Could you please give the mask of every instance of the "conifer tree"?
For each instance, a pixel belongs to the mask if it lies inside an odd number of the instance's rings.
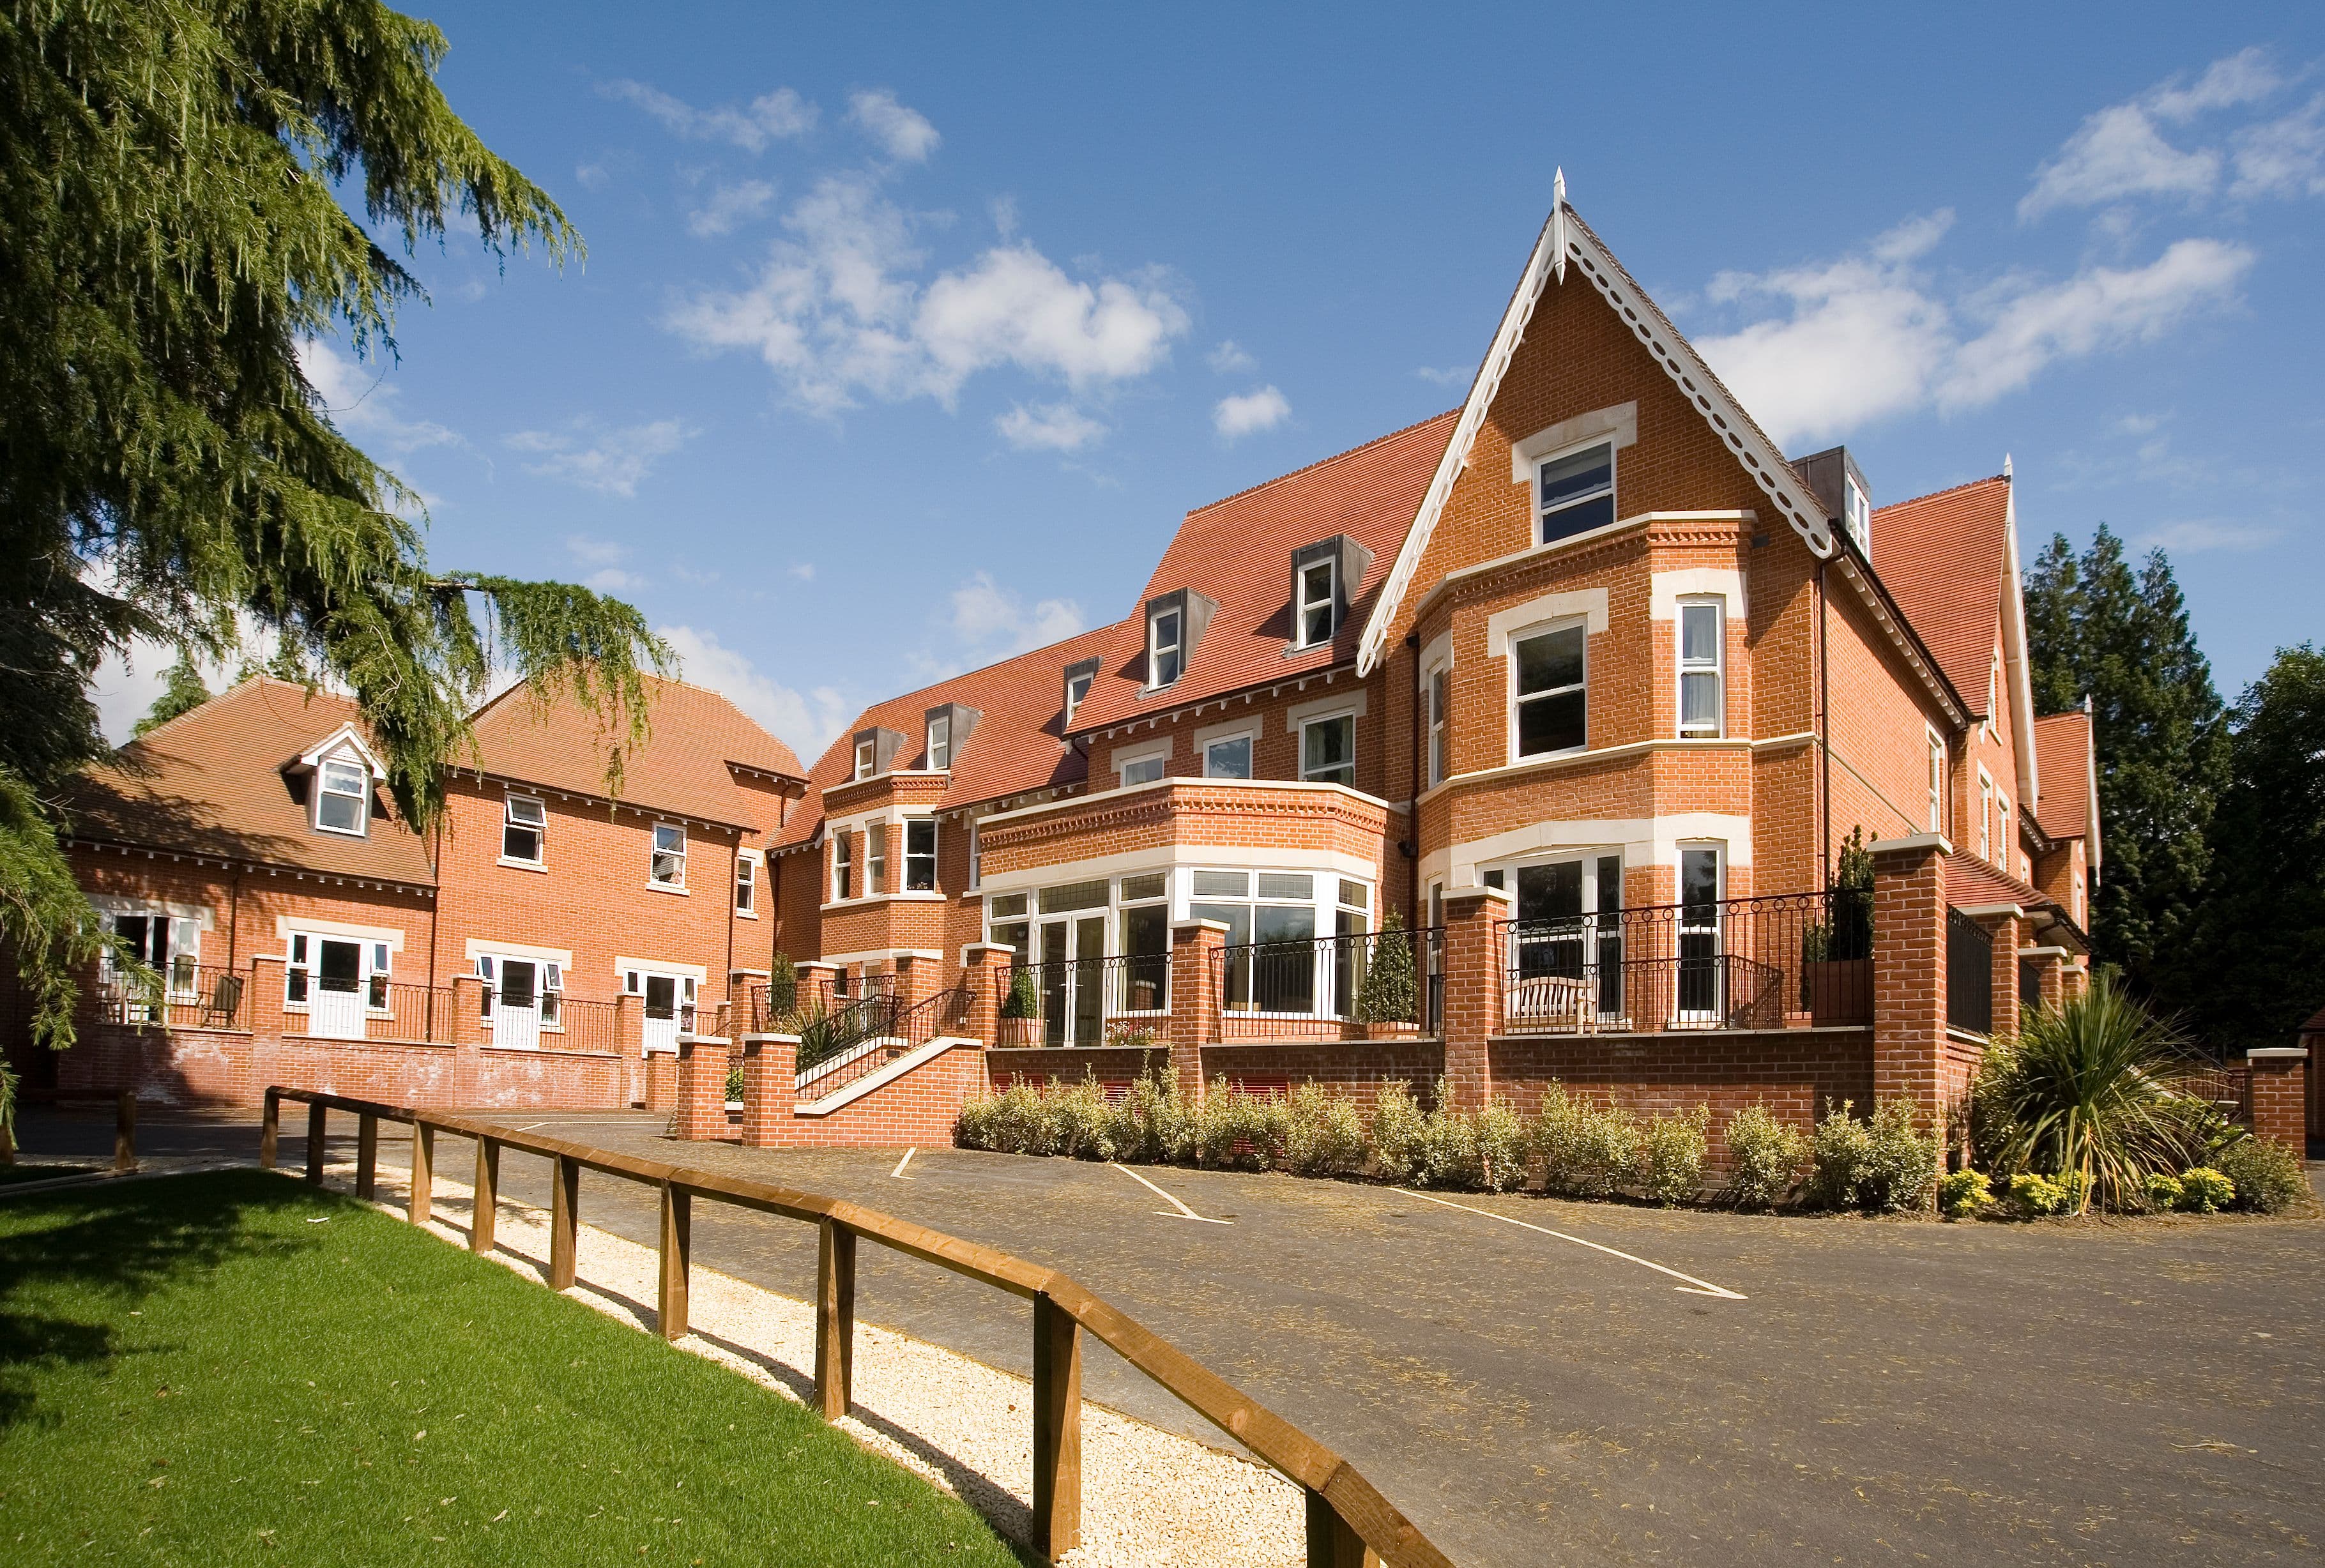
[[[182,650],[166,674],[164,688],[147,714],[134,724],[133,734],[140,738],[154,728],[202,705],[211,696],[190,654]]]

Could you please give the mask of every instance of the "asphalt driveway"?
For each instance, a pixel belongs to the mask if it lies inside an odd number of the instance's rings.
[[[2075,1563],[2317,1562],[2325,1547],[2325,1221],[2237,1219],[2030,1226],[1749,1217],[1505,1197],[1409,1194],[1375,1186],[920,1149],[898,1174],[899,1151],[759,1152],[662,1141],[659,1116],[534,1113],[508,1123],[832,1193],[1063,1268],[1348,1455],[1459,1561],[1478,1563],[1943,1560]],[[1024,1372],[1031,1333],[1023,1303],[872,1247],[860,1259],[858,1314]],[[811,1230],[704,1206],[697,1216],[697,1264],[804,1295],[814,1270]],[[1202,1436],[1217,1436],[1102,1351],[1085,1370],[1089,1397]],[[657,1216],[643,1189],[585,1174],[583,1220],[651,1243]],[[212,1120],[148,1127],[144,1146],[255,1147],[255,1128]],[[85,1126],[35,1118],[28,1147],[110,1146],[96,1117]],[[503,1166],[506,1196],[546,1203],[546,1164],[511,1154]],[[468,1146],[442,1140],[439,1170],[465,1180]],[[286,1124],[283,1159],[298,1159],[300,1137]],[[384,1137],[383,1160],[402,1164],[404,1146]]]

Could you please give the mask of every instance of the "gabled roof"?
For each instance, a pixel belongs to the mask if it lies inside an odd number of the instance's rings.
[[[116,761],[87,769],[65,792],[71,837],[415,886],[433,886],[434,874],[422,840],[397,818],[384,791],[374,790],[367,837],[317,830],[310,816],[310,774],[298,766],[301,758],[345,729],[364,736],[354,701],[345,697],[261,675],[248,680],[124,746]]]
[[[806,775],[794,753],[720,694],[695,685],[648,676],[650,740],[625,756],[618,794],[625,804],[752,830],[770,826],[763,796],[738,784],[733,768],[795,780]],[[629,739],[626,731],[612,729],[568,691],[537,706],[531,686],[520,683],[487,702],[473,718],[477,749],[459,758],[459,769],[570,793],[601,798],[610,796],[606,767],[612,749]]]
[[[2101,865],[2095,738],[2091,716],[2087,710],[2079,710],[2036,719],[2033,728],[2044,791],[2038,800],[2037,819],[2045,832],[2056,839],[2086,838],[2088,864],[2095,873]]]
[[[864,710],[809,770],[810,791],[769,846],[778,851],[809,843],[821,831],[825,818],[822,793],[852,782],[855,735],[868,728],[887,728],[906,737],[893,764],[896,770],[921,770],[926,766],[924,719],[929,710],[952,702],[977,710],[979,717],[965,740],[958,740],[940,808],[949,808],[1079,784],[1087,775],[1086,756],[1062,738],[1063,675],[1067,666],[1098,654],[1121,631],[1110,625],[878,703]]]
[[[1078,709],[1074,729],[1084,732],[1273,681],[1344,664],[1355,656],[1366,616],[1387,575],[1459,413],[1450,411],[1189,513],[1151,577],[1136,610],[1107,645],[1090,697]],[[1292,651],[1291,562],[1293,551],[1344,534],[1366,548],[1372,557],[1361,581],[1348,586],[1348,612],[1329,645]],[[1177,682],[1165,691],[1145,693],[1145,603],[1181,588],[1191,588],[1217,600],[1218,608]]]
[[[1565,199],[1562,170],[1556,177],[1552,208],[1459,414],[1458,422],[1361,639],[1358,671],[1367,674],[1379,663],[1401,604],[1542,291],[1553,276],[1562,284],[1570,262],[1585,275],[1771,499],[1778,512],[1820,559],[1833,554],[1833,536],[1822,506],[1781,452],[1643,289]]]

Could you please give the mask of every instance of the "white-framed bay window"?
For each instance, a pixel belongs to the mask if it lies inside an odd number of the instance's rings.
[[[1442,783],[1448,773],[1450,670],[1441,661],[1429,670],[1425,675],[1427,739],[1427,778],[1431,787]]]
[[[889,830],[885,821],[873,821],[866,828],[866,896],[879,896],[888,890],[887,872]]]
[[[1687,738],[1717,738],[1724,733],[1724,680],[1725,602],[1718,597],[1681,598],[1677,605],[1677,645],[1679,734]]]
[[[904,822],[904,890],[908,892],[932,892],[937,889],[938,869],[938,825],[933,818],[911,818]]]
[[[1725,1015],[1726,966],[1721,959],[1727,846],[1712,842],[1679,845],[1678,858],[1677,965],[1675,1010],[1679,1022],[1714,1021]]]
[[[1514,761],[1583,750],[1587,738],[1586,620],[1578,617],[1512,634],[1509,640],[1512,686],[1511,747]]]
[[[1484,886],[1508,889],[1514,894],[1505,969],[1510,979],[1505,1005],[1512,1017],[1570,1021],[1587,1009],[1601,1017],[1619,1016],[1624,1008],[1623,857],[1619,849],[1583,847],[1534,854],[1478,869]]]
[[[854,833],[844,827],[834,831],[831,837],[832,850],[831,898],[834,902],[847,901],[856,895],[854,868]]]

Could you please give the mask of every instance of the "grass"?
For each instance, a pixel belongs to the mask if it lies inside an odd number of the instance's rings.
[[[0,1555],[12,1563],[109,1559],[189,1564],[574,1563],[1014,1563],[1019,1560],[969,1508],[761,1387],[348,1199],[259,1172],[226,1171],[0,1201]]]

